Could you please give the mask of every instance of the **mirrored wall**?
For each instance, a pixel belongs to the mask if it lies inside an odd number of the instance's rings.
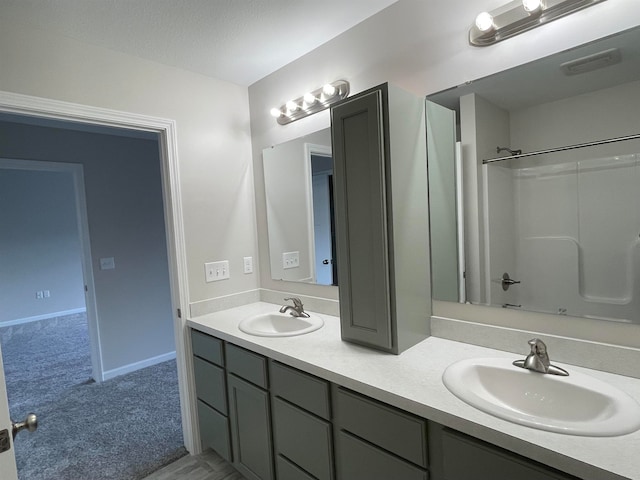
[[[329,128],[263,150],[263,157],[271,275],[272,279],[326,285],[337,285],[333,196],[333,161],[331,155],[331,134]]]
[[[427,97],[428,153],[430,184],[433,298],[440,300],[640,324],[640,152],[640,27],[501,73]]]

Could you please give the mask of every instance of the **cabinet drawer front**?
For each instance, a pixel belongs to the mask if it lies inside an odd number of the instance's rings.
[[[227,371],[250,382],[263,388],[268,388],[267,373],[267,359],[261,355],[257,354],[231,344],[227,344],[226,349]]]
[[[428,480],[427,472],[396,457],[345,432],[340,431],[337,438],[337,480],[353,480],[357,479],[380,480],[400,479],[405,480]]]
[[[426,420],[420,418],[341,388],[337,388],[334,402],[335,416],[335,423],[337,427],[348,431],[395,454],[423,467],[427,467],[427,427]]]
[[[270,364],[270,382],[271,386],[270,390],[274,396],[280,397],[307,410],[312,413],[326,419],[330,419],[330,391],[328,382],[313,376],[276,362],[272,361]]]
[[[217,365],[224,366],[223,345],[222,341],[214,337],[192,329],[191,332],[191,337],[193,354]]]
[[[198,401],[198,418],[200,431],[201,441],[204,448],[210,447],[228,461],[232,461],[231,454],[229,422],[228,418],[222,415],[201,401]]]
[[[276,458],[277,480],[316,480],[315,478],[309,475],[298,467],[290,462],[285,458],[280,455]]]
[[[207,362],[200,358],[194,357],[193,359],[196,388],[196,393],[198,398],[225,415],[227,414],[227,401],[224,370],[217,366]]]
[[[444,428],[442,435],[443,459],[443,468],[445,477],[449,480],[465,480],[469,478],[476,480],[494,480],[498,478],[505,478],[523,480],[580,480],[575,477],[556,471],[550,468],[470,437]]]
[[[329,423],[310,414],[301,409],[278,398],[273,398],[272,405],[274,442],[278,453],[283,455],[319,480],[329,480],[333,478],[332,467],[333,461],[331,431],[331,427]]]

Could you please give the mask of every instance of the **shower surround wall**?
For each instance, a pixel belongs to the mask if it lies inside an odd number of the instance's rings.
[[[479,172],[477,183],[480,218],[485,227],[478,247],[467,250],[484,258],[478,264],[486,266],[479,272],[487,304],[500,305],[508,303],[530,310],[638,322],[638,312],[637,278],[640,267],[640,217],[634,207],[640,200],[634,188],[640,178],[639,161],[640,141],[629,141],[481,166],[482,159],[495,157],[495,145],[472,144],[465,153],[472,153]],[[478,96],[461,103],[463,144],[465,136],[465,116],[485,130],[493,130],[493,136],[505,138],[504,144],[528,152],[639,133],[633,117],[640,108],[640,82],[635,82],[507,113]],[[499,280],[505,272],[523,283],[504,291]],[[610,117],[616,119],[603,125],[597,120]]]
[[[640,271],[640,215],[634,206],[640,203],[640,193],[636,187],[640,179],[640,155],[628,155],[620,157],[597,158],[561,164],[515,169],[493,166],[486,167],[490,177],[500,176],[503,184],[511,183],[514,194],[517,251],[515,268],[511,276],[521,281],[521,285],[509,289],[510,303],[522,304],[522,309],[638,322],[637,313],[640,306],[637,292],[637,278]],[[490,229],[501,220],[497,217],[490,215]]]

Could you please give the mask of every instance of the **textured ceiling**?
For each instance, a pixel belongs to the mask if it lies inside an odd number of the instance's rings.
[[[0,0],[0,15],[16,23],[35,27],[95,45],[174,66],[241,85],[247,86],[305,54],[398,0]]]

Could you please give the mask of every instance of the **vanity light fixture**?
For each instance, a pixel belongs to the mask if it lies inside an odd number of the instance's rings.
[[[349,93],[349,83],[343,80],[339,80],[334,82],[326,84],[322,87],[307,93],[300,97],[289,101],[284,105],[279,108],[272,108],[270,112],[280,125],[284,125],[318,112],[327,108],[338,101],[347,97]]]
[[[469,43],[476,46],[488,46],[561,17],[604,1],[606,0],[514,0],[501,7],[489,12],[483,12],[479,14],[469,32]]]

